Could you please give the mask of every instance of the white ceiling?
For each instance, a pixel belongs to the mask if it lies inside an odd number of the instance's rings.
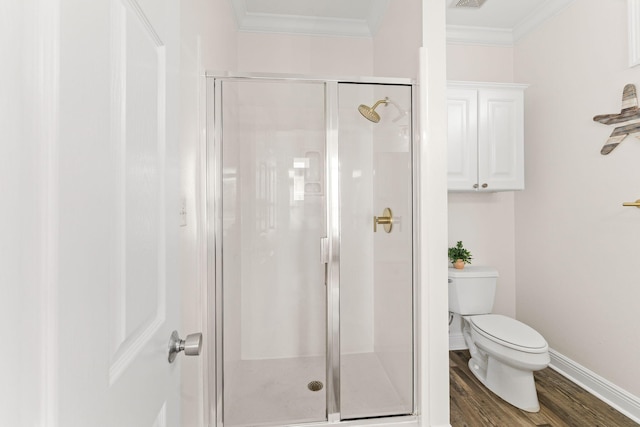
[[[390,2],[404,0],[231,0],[239,29],[245,31],[271,32],[370,37],[376,33],[379,24]],[[441,0],[447,3],[447,25],[448,41],[454,42],[474,43],[496,45],[512,45],[519,39],[570,4],[573,0],[487,0],[481,8],[458,8],[452,7],[458,0]]]

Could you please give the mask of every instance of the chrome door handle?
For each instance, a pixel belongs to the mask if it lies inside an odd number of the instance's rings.
[[[169,351],[168,359],[169,363],[173,363],[178,353],[184,351],[187,356],[199,356],[202,348],[202,333],[196,333],[188,335],[185,340],[180,339],[178,332],[174,330],[171,335],[170,340],[168,345]]]

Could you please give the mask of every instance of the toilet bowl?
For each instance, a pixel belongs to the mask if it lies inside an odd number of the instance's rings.
[[[494,314],[463,316],[464,325],[463,332],[472,357],[469,362],[469,368],[483,384],[501,398],[514,406],[529,412],[538,412],[540,408],[535,387],[533,372],[547,367],[549,363],[548,345],[542,336],[532,328],[514,319],[505,316]]]
[[[496,282],[498,275],[494,269],[483,267],[466,267],[464,272],[449,270],[449,285],[450,311],[461,316],[463,322],[462,333],[471,355],[469,367],[473,373],[487,388],[512,405],[529,412],[538,412],[540,408],[535,387],[533,372],[547,367],[550,361],[547,342],[537,331],[525,324],[509,317],[491,313]]]

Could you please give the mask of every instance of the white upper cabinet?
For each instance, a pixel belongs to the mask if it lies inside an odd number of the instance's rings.
[[[478,183],[478,99],[477,90],[453,88],[449,85],[447,96],[448,122],[448,189],[472,191],[474,186]]]
[[[527,85],[509,84],[458,82],[448,82],[448,191],[479,191],[488,192],[520,190],[524,189],[524,119],[523,92]]]

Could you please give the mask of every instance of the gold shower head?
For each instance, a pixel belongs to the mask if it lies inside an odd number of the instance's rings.
[[[360,112],[362,116],[374,123],[378,123],[380,120],[380,116],[375,110],[381,103],[385,104],[385,107],[389,103],[389,99],[385,97],[385,99],[377,101],[372,107],[362,104],[358,107],[358,111]]]

